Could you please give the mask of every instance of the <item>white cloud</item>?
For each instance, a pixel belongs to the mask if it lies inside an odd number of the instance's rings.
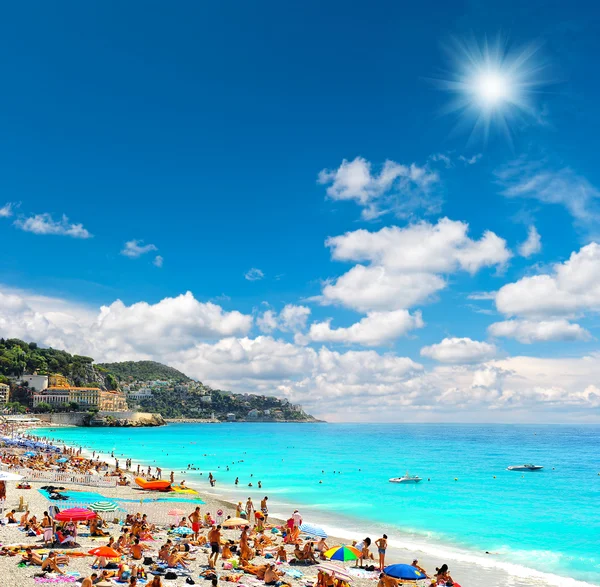
[[[164,261],[163,257],[160,255],[158,255],[154,258],[153,263],[156,267],[161,268],[163,267]]]
[[[309,316],[311,312],[310,307],[288,304],[283,309],[280,313],[279,319],[280,321],[280,329],[287,331],[296,332],[305,328]]]
[[[262,332],[270,333],[277,329],[286,332],[298,332],[306,327],[307,320],[311,312],[310,307],[288,304],[278,314],[272,310],[265,311],[257,320],[257,325]]]
[[[466,165],[472,165],[476,163],[481,159],[483,155],[481,152],[470,157],[466,157],[462,155],[459,156],[459,160],[463,162]]]
[[[7,218],[12,216],[13,214],[13,203],[9,202],[0,208],[0,218]]]
[[[420,354],[443,363],[457,364],[480,363],[493,358],[496,354],[497,350],[495,346],[491,344],[479,341],[475,341],[469,338],[455,338],[445,338],[441,342],[421,349]]]
[[[244,275],[245,279],[251,281],[255,281],[260,280],[264,278],[264,274],[263,271],[257,268],[250,268]]]
[[[527,258],[535,254],[540,252],[542,248],[541,242],[541,238],[535,226],[529,226],[527,239],[520,245],[518,250],[520,256]]]
[[[266,333],[270,333],[274,331],[278,327],[277,316],[276,312],[270,310],[266,310],[256,321],[257,325],[262,332]]]
[[[525,320],[511,320],[499,322],[492,324],[488,327],[489,334],[496,337],[500,337],[513,338],[522,343],[529,344],[537,342],[556,341],[564,341],[589,340],[591,337],[590,333],[578,324],[571,323],[564,319],[556,319],[554,320],[543,320],[539,321]]]
[[[386,227],[376,232],[370,232],[362,229],[327,239],[326,243],[332,250],[332,258],[341,261],[365,262],[369,265],[358,264],[336,280],[325,284],[321,295],[316,299],[323,304],[338,303],[360,311],[404,309],[425,301],[447,285],[442,275],[462,270],[473,274],[484,267],[503,267],[512,256],[504,240],[488,230],[478,241],[467,236],[468,224],[443,218],[435,225],[425,222],[410,225],[404,228]]]
[[[55,298],[0,287],[0,336],[17,337],[107,361],[149,359],[166,363],[217,388],[276,395],[302,405],[316,415],[334,420],[419,421],[489,421],[489,410],[494,410],[495,421],[600,421],[600,392],[596,384],[600,379],[600,356],[594,355],[564,359],[558,358],[514,357],[473,365],[440,365],[428,370],[409,358],[371,350],[336,352],[324,347],[316,349],[264,336],[250,338],[244,334],[251,326],[252,318],[236,312],[226,312],[218,306],[197,301],[190,293],[151,304],[143,302],[127,306],[118,301],[98,309]]]
[[[134,239],[126,242],[123,249],[122,248],[121,254],[130,258],[137,258],[141,256],[150,252],[156,251],[159,249],[153,244],[148,244],[144,245],[142,240],[138,240]],[[162,256],[161,259],[162,262]]]
[[[318,178],[320,184],[328,185],[327,195],[334,200],[352,200],[363,207],[362,216],[366,219],[372,219],[392,210],[402,216],[410,213],[417,208],[436,208],[438,204],[432,198],[432,189],[439,181],[438,173],[426,167],[421,167],[415,164],[403,165],[390,160],[386,161],[378,173],[372,173],[372,164],[361,156],[351,161],[343,160],[339,168],[331,170],[325,169],[320,172]]]
[[[359,344],[367,346],[379,346],[390,342],[416,328],[422,328],[424,324],[420,311],[412,315],[406,310],[397,310],[390,312],[370,312],[358,322],[346,328],[338,328],[332,329],[330,325],[331,320],[311,324],[309,331],[306,336],[298,335],[296,340],[301,343],[316,342],[330,342],[348,344]]]
[[[503,187],[502,194],[510,198],[520,198],[537,200],[543,203],[561,205],[569,212],[579,227],[594,232],[600,219],[600,192],[586,179],[567,167],[558,169],[554,169],[544,161],[533,162],[519,158],[496,172],[499,181]]]
[[[91,238],[93,235],[80,224],[70,223],[68,217],[64,214],[59,221],[55,221],[49,213],[44,213],[24,218],[19,218],[13,223],[16,227],[24,231],[40,235],[61,235],[84,239]]]
[[[555,264],[550,273],[524,277],[516,282],[505,285],[496,293],[496,308],[504,314],[511,316],[516,315],[543,318],[550,316],[566,316],[574,313],[600,310],[600,244],[590,243],[571,255],[567,261]]]

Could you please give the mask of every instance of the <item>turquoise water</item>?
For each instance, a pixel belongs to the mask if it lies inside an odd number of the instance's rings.
[[[495,552],[501,560],[600,585],[600,427],[594,426],[456,425],[256,424],[197,425],[187,424],[148,429],[86,429],[70,428],[45,430],[42,434],[97,450],[127,455],[136,461],[174,469],[177,478],[201,485],[203,491],[210,491],[207,475],[211,470],[218,482],[214,490],[233,500],[257,499],[268,494],[271,512],[288,515],[294,506],[302,507],[304,519],[338,529],[361,529],[356,538],[386,530],[393,545],[411,544],[434,553],[447,546],[469,553]],[[419,485],[389,484],[388,478],[408,472],[425,478]],[[531,462],[546,467],[538,473],[507,472],[506,466]],[[199,470],[179,473],[193,463]],[[239,476],[240,486],[234,487],[234,477]],[[263,490],[256,489],[257,481],[262,480]]]
[[[132,503],[139,503],[139,499],[108,498],[99,493],[86,491],[65,491],[60,493],[70,499],[64,500],[49,500],[47,490],[39,489],[39,492],[50,501],[56,505],[64,508],[69,507],[69,501],[80,503],[87,503],[91,504],[100,501],[111,501],[119,503],[123,502]],[[147,496],[140,496],[145,497],[145,501],[160,502],[182,502],[198,504],[202,504],[205,502],[199,498],[168,498],[170,497],[159,498],[153,497],[149,499]]]

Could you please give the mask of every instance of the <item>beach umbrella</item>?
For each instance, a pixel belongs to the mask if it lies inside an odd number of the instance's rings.
[[[352,546],[346,545],[342,545],[331,548],[323,554],[326,558],[331,560],[346,561],[356,560],[360,558],[361,554],[359,550]]]
[[[115,511],[120,507],[116,503],[108,501],[99,501],[94,503],[89,506],[90,509],[96,512],[111,512]]]
[[[321,538],[327,538],[327,533],[321,528],[317,526],[308,523],[304,523],[299,526],[300,531],[304,533],[309,535],[314,536]]]
[[[406,580],[415,580],[426,579],[427,577],[424,573],[412,566],[407,564],[395,564],[387,566],[383,569],[385,574],[394,578]]]
[[[248,521],[246,519],[235,517],[224,520],[222,526],[228,528],[234,527],[243,526],[248,525]]]
[[[54,519],[58,521],[82,521],[89,520],[96,517],[96,513],[95,512],[85,508],[72,508],[61,511],[57,514]]]
[[[172,531],[175,534],[182,535],[186,535],[193,534],[193,530],[191,528],[187,527],[178,527]]]
[[[334,563],[328,562],[323,562],[318,565],[317,568],[322,571],[340,580],[349,582],[353,580],[352,576],[348,573],[347,569],[341,566]]]
[[[14,473],[2,471],[0,471],[0,481],[18,481],[23,479],[23,476]]]
[[[99,557],[110,558],[120,558],[121,554],[117,551],[112,548],[105,546],[99,547],[93,549],[88,552],[91,555]]]
[[[169,510],[167,514],[170,516],[182,516],[186,513],[183,510],[176,508],[174,509]]]

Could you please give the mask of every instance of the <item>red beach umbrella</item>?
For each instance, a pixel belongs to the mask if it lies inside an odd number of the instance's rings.
[[[121,554],[112,548],[105,546],[101,547],[95,548],[89,551],[89,554],[99,557],[110,558],[120,558]]]
[[[54,518],[55,520],[60,521],[84,521],[92,519],[98,515],[96,513],[88,509],[82,508],[72,508],[59,512]]]

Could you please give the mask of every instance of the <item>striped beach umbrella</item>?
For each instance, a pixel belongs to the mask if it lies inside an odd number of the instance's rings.
[[[325,552],[324,555],[327,559],[341,561],[348,561],[360,559],[361,553],[357,548],[347,545],[343,545],[334,547]]]
[[[349,582],[353,580],[352,576],[351,576],[346,568],[340,565],[334,563],[328,562],[323,562],[316,567],[327,574],[343,581]]]
[[[314,536],[321,538],[327,538],[327,533],[321,528],[312,524],[304,523],[299,526],[300,531],[304,533],[309,535]]]
[[[94,503],[89,506],[90,509],[96,512],[111,512],[115,511],[120,507],[116,503],[109,501],[99,501]]]

